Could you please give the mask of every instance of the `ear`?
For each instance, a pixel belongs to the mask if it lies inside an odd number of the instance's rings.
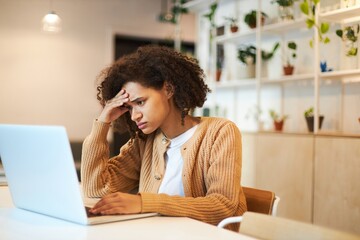
[[[174,86],[170,84],[167,82],[164,83],[164,88],[166,95],[168,98],[169,100],[174,94]]]

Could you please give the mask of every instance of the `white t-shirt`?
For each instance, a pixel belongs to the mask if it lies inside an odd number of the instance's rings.
[[[184,190],[183,186],[182,179],[183,159],[181,155],[181,146],[192,137],[198,125],[196,125],[180,135],[175,138],[170,140],[170,144],[165,154],[165,161],[166,167],[164,177],[159,188],[158,193],[165,193],[171,195],[175,195],[184,196]]]

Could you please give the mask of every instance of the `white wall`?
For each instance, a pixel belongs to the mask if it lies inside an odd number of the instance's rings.
[[[155,38],[168,38],[173,36],[174,25],[158,22],[157,17],[161,10],[161,0],[53,0],[51,9],[49,0],[0,0],[0,123],[33,124],[53,124],[66,126],[70,139],[74,141],[81,141],[90,132],[92,120],[97,117],[100,111],[100,106],[96,99],[96,77],[101,70],[113,60],[113,48],[112,41],[114,33],[119,33],[132,36],[141,36]],[[57,34],[44,33],[41,29],[41,19],[49,10],[55,10],[62,19],[62,31]],[[194,41],[194,16],[190,14],[182,16],[182,36],[185,41]]]

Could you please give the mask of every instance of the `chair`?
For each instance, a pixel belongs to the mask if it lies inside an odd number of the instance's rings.
[[[346,240],[359,240],[360,236],[357,236],[352,234],[315,225],[298,221],[277,217],[251,212],[245,212],[242,220],[240,230],[239,232],[246,235],[265,240],[289,240],[287,239],[298,240],[308,239],[317,240],[323,239],[332,240],[339,240],[337,239]]]
[[[255,212],[260,213],[276,216],[278,203],[279,203],[280,199],[278,196],[275,196],[275,193],[270,191],[259,189],[246,187],[242,187],[244,192],[247,204],[247,210],[251,212]],[[225,219],[221,221],[218,225],[219,228],[223,228],[226,225],[232,223],[237,223],[242,221],[242,216],[238,216],[234,217],[230,217]]]

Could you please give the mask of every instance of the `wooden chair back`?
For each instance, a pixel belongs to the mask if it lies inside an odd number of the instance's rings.
[[[303,222],[288,219],[250,212],[244,212],[239,232],[253,237],[265,240],[286,240],[290,239],[295,240],[301,240],[305,239],[320,240],[324,239],[331,240],[359,240],[360,236],[323,227]]]
[[[242,187],[244,192],[247,203],[247,210],[252,212],[261,213],[265,214],[272,215],[273,205],[274,204],[275,196],[274,192],[269,191],[265,190],[246,187]]]

